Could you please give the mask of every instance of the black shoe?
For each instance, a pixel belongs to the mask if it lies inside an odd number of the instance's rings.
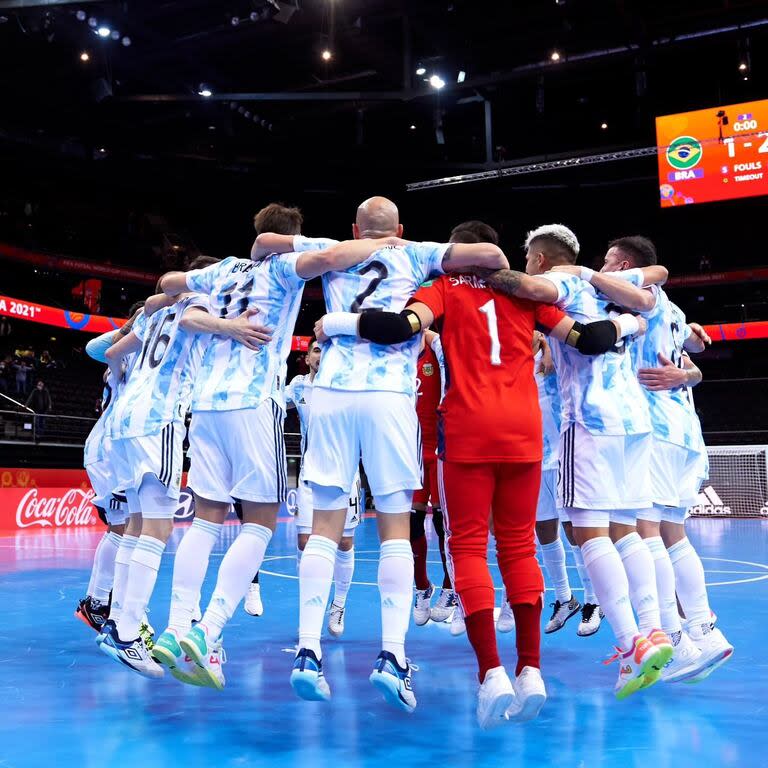
[[[107,620],[109,615],[109,605],[96,600],[89,596],[80,601],[75,613],[75,617],[79,619],[88,626],[99,633],[101,633],[104,624]]]

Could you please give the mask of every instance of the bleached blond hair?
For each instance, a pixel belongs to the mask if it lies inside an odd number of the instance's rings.
[[[526,250],[529,248],[532,242],[538,239],[547,239],[555,242],[563,247],[573,254],[574,263],[580,251],[580,246],[577,238],[573,231],[564,225],[560,224],[547,224],[528,232],[526,237],[525,246]]]

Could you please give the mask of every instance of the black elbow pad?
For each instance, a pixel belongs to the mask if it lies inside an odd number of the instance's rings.
[[[588,355],[601,354],[615,349],[615,345],[618,339],[616,327],[610,319],[592,322],[584,325],[576,321],[568,336],[567,343],[576,348],[581,354]]]
[[[360,317],[358,331],[360,337],[379,344],[392,344],[406,341],[421,330],[421,322],[419,316],[411,310],[406,309],[398,314],[391,312],[379,311],[363,312]]]

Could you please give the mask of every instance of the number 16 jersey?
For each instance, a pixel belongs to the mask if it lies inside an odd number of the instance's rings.
[[[363,262],[343,272],[331,272],[321,277],[327,312],[403,311],[410,298],[420,285],[433,276],[443,275],[442,260],[449,246],[445,244],[413,242],[403,247],[385,247],[375,252]],[[416,369],[420,340],[418,336],[400,344],[384,345],[366,341],[353,336],[341,335],[333,337],[324,345],[321,364],[314,382],[315,387],[349,391],[390,391],[415,396]],[[297,251],[323,248],[336,242],[325,239],[317,239],[295,236],[294,247]]]

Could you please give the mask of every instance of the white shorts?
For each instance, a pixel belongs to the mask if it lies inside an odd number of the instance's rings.
[[[95,506],[104,510],[109,525],[119,525],[125,522],[127,515],[127,507],[122,494],[115,495],[114,491],[118,486],[110,461],[104,460],[89,464],[85,467],[91,486],[96,494],[91,503]]]
[[[649,479],[650,456],[652,439],[650,434],[620,436],[592,434],[580,424],[574,422],[561,434],[558,485],[558,504],[570,512],[570,508],[601,510],[614,510],[643,509],[651,506]]]
[[[298,534],[310,534],[312,529],[313,515],[313,507],[312,492],[310,486],[303,482],[303,477],[300,476],[297,488],[297,501],[298,511],[296,517],[296,528]],[[346,520],[344,530],[344,537],[351,537],[360,521],[360,479],[359,474],[355,477],[350,494]]]
[[[654,439],[652,444],[651,463],[651,479],[652,499],[655,505],[674,507],[684,506],[683,501],[691,498],[691,494],[684,496],[687,491],[686,485],[693,485],[697,482],[694,479],[699,471],[700,461],[699,454],[684,447],[660,440]],[[692,496],[694,500],[698,492],[698,486]]]
[[[375,497],[406,490],[411,491],[422,487],[421,453],[418,436],[418,422],[412,398],[405,394],[385,391],[340,391],[315,386],[312,396],[312,407],[303,472],[305,481],[321,486],[339,488],[344,493],[349,494],[358,468],[361,455],[371,492]]]
[[[236,499],[260,503],[279,503],[285,501],[287,489],[287,468],[283,433],[284,411],[274,400],[268,399],[257,407],[227,411],[202,411],[193,413],[189,435],[191,464],[187,484],[199,496],[212,501],[231,503]]]
[[[115,490],[137,491],[145,475],[154,475],[166,489],[166,495],[175,500],[179,499],[182,470],[185,429],[184,424],[180,422],[166,424],[161,431],[153,435],[130,438],[114,439],[112,443],[113,455],[112,464],[117,482]]]
[[[687,508],[699,503],[698,497],[701,489],[709,477],[709,460],[706,447],[702,447],[700,451],[692,452],[685,466],[682,476],[679,480],[679,506]]]
[[[537,522],[560,518],[557,502],[557,487],[558,469],[542,470],[540,489],[537,505],[536,518]]]

